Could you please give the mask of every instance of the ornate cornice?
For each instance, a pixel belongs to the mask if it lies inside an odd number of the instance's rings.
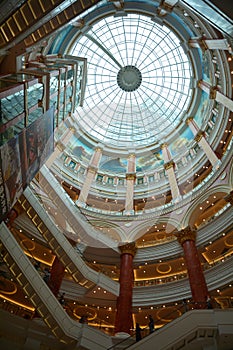
[[[136,242],[130,242],[128,243],[127,243],[123,245],[119,246],[119,250],[121,251],[121,255],[124,254],[129,254],[133,256],[134,257],[136,253],[137,249],[135,243]]]
[[[177,237],[178,242],[182,245],[184,244],[184,242],[192,240],[193,241],[197,240],[196,239],[196,231],[191,229],[190,225],[189,227],[188,225],[187,227],[173,234]]]

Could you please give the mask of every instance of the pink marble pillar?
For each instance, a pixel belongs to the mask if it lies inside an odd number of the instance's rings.
[[[201,309],[206,307],[206,302],[208,294],[208,291],[204,275],[200,261],[198,255],[198,253],[195,242],[196,235],[196,231],[193,231],[189,226],[175,234],[184,251],[184,256],[186,263],[189,279],[190,287],[192,295],[193,300],[195,304],[195,307]]]
[[[136,250],[135,243],[131,242],[119,247],[121,254],[120,277],[119,281],[120,285],[120,292],[119,296],[117,300],[117,308],[115,324],[115,333],[119,333],[121,332],[125,333],[130,334],[130,330],[133,326],[132,313],[132,296],[134,276],[133,273],[133,260]]]

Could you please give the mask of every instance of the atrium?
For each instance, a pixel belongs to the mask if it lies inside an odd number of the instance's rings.
[[[37,0],[17,1],[3,1],[0,17],[0,149],[1,231],[0,294],[1,316],[6,322],[1,327],[0,343],[7,349],[50,349],[152,349],[155,342],[158,349],[233,350],[232,318],[233,296],[233,157],[232,134],[233,100],[233,17],[230,1],[222,1],[220,9],[218,1],[138,0],[91,0],[85,1]],[[142,340],[135,344],[135,330],[137,322],[142,329]],[[149,315],[153,316],[155,332],[149,335]],[[87,324],[79,322],[85,317]]]

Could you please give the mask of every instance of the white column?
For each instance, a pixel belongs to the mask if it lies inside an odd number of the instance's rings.
[[[79,206],[84,206],[87,200],[88,195],[93,181],[96,175],[101,157],[102,153],[102,149],[98,147],[99,148],[96,148],[94,153],[93,154],[88,167],[86,177],[79,195],[79,197],[76,203]]]
[[[221,163],[220,159],[218,158],[207,141],[204,136],[204,132],[202,130],[198,129],[198,127],[193,119],[194,118],[188,118],[186,121],[187,124],[190,128],[193,133],[195,141],[198,143],[205,153],[212,165],[215,170],[219,168]]]
[[[53,163],[60,155],[64,150],[66,145],[72,136],[74,131],[73,129],[67,129],[61,137],[56,146],[55,145],[55,149],[51,156],[49,157],[45,164],[49,169]]]
[[[126,180],[126,192],[125,207],[124,214],[129,215],[134,213],[134,187],[136,176],[136,159],[135,154],[131,154],[128,159],[127,169]]]
[[[164,168],[168,177],[168,179],[171,191],[172,197],[175,202],[178,201],[181,196],[180,193],[176,178],[174,168],[175,164],[174,161],[173,161],[167,144],[162,144],[161,146],[163,158],[165,163],[164,166]]]
[[[217,87],[213,87],[211,86],[206,82],[202,80],[201,79],[198,83],[198,87],[202,88],[201,89],[209,94],[209,98],[212,99],[213,99],[220,103],[231,111],[233,111],[233,102],[231,99],[220,92]]]
[[[228,39],[203,39],[204,45],[206,45],[207,48],[211,50],[229,50],[229,44],[227,40]]]
[[[163,16],[168,15],[166,14],[172,12],[172,11],[174,7],[178,2],[178,0],[163,0],[165,1],[161,1],[157,9],[157,12],[159,16]]]
[[[210,50],[229,50],[229,44],[227,40],[228,39],[214,39],[196,38],[191,38],[189,41],[189,46],[195,48],[201,48],[205,50],[209,49]]]

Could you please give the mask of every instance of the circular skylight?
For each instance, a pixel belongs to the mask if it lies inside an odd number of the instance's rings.
[[[107,17],[94,24],[90,30],[78,38],[71,51],[72,55],[86,57],[88,62],[87,81],[84,104],[76,110],[77,122],[84,131],[102,143],[120,147],[131,147],[144,146],[152,143],[159,142],[174,130],[181,120],[191,98],[190,82],[191,68],[188,57],[184,52],[177,37],[168,27],[159,25],[146,16],[133,14],[121,17]]]

